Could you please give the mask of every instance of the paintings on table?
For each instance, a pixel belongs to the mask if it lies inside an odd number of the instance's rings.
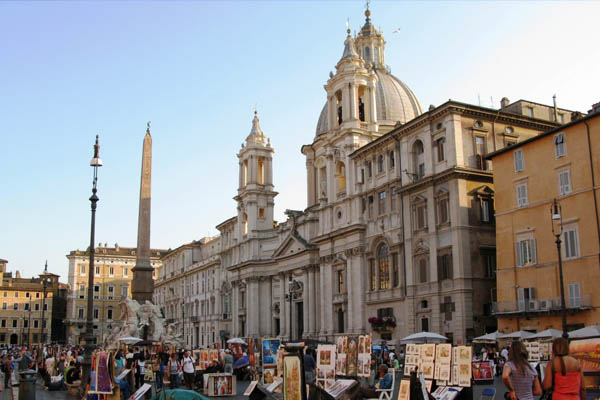
[[[283,359],[283,389],[284,399],[289,400],[302,400],[306,398],[306,388],[304,382],[304,373],[301,356],[295,355],[285,355]]]

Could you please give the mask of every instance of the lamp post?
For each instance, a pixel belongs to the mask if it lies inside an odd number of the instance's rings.
[[[90,166],[93,167],[93,182],[92,195],[89,199],[91,203],[91,228],[89,254],[88,287],[86,325],[85,338],[85,355],[82,363],[83,371],[81,390],[85,391],[87,385],[89,380],[91,369],[91,359],[93,348],[93,343],[94,338],[93,329],[93,297],[94,275],[95,238],[95,216],[97,203],[99,199],[97,195],[97,180],[98,168],[103,165],[99,155],[99,138],[96,134],[96,140],[93,148],[94,152],[93,158],[90,162]]]
[[[182,314],[182,330],[183,336],[185,339],[186,347],[187,345],[187,338],[185,334],[185,300],[181,302]],[[183,294],[183,291],[182,292]]]
[[[563,331],[562,336],[566,339],[568,338],[567,327],[567,322],[566,315],[567,313],[565,300],[563,276],[561,245],[562,242],[560,238],[563,231],[562,222],[561,207],[556,198],[554,199],[550,210],[551,212],[551,216],[552,232],[556,239],[555,241],[557,248],[559,272],[561,302],[562,329]]]
[[[32,311],[31,306],[31,301],[32,293],[30,293],[29,300],[29,309],[28,328],[28,340],[27,342],[29,348],[31,345],[31,315]]]

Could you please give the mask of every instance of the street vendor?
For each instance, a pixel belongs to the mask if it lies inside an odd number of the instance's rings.
[[[388,368],[386,364],[381,364],[378,369],[378,379],[374,386],[364,387],[359,387],[359,389],[354,392],[351,398],[354,399],[377,398],[380,396],[376,389],[389,389],[392,387],[393,379],[392,375],[388,372]]]

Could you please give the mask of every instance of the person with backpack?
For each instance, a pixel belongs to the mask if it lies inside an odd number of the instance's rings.
[[[179,373],[181,370],[181,365],[177,359],[177,355],[173,352],[169,361],[167,367],[169,373],[170,383],[170,387],[171,389],[175,389],[178,385],[177,386],[178,381]]]
[[[194,378],[195,373],[194,358],[191,356],[189,351],[185,351],[183,359],[183,370],[185,383],[189,390],[193,390]]]

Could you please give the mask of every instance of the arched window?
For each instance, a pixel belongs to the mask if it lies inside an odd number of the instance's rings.
[[[244,160],[243,165],[243,186],[246,186],[248,183],[248,160]]]
[[[425,173],[424,152],[424,148],[423,144],[420,140],[416,140],[413,145],[413,164],[414,172],[416,179],[421,179],[424,177]]]
[[[376,64],[376,66],[379,62],[379,49],[380,48],[376,47],[374,49],[374,64]]]
[[[346,182],[345,167],[344,163],[340,161],[340,162],[337,163],[336,168],[337,187],[337,191],[338,193],[343,192],[346,190]]]
[[[395,154],[393,150],[389,152],[389,167],[390,169],[394,169],[395,165]]]
[[[379,289],[390,289],[389,259],[388,255],[389,251],[387,244],[384,243],[379,246],[377,254],[377,259],[379,271]]]
[[[369,47],[365,47],[364,52],[365,56],[365,60],[367,63],[371,61],[371,54],[370,49]]]
[[[384,171],[384,157],[383,155],[379,155],[378,158],[378,173],[380,173]]]

